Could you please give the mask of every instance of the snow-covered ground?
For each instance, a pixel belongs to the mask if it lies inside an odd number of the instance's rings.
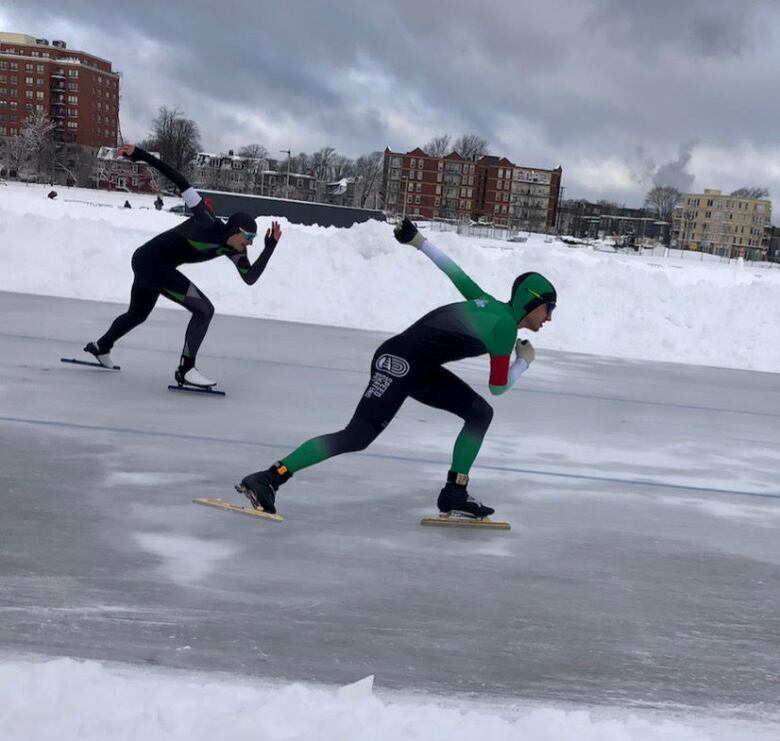
[[[431,231],[428,236],[451,255],[485,290],[500,298],[506,296],[516,274],[534,269],[548,276],[557,287],[559,299],[555,318],[533,341],[538,347],[609,356],[780,372],[780,342],[776,342],[780,318],[780,269],[673,254],[618,254],[587,248],[573,248],[532,234],[525,244],[463,237],[451,232]],[[282,220],[283,239],[265,275],[252,289],[240,282],[230,261],[219,260],[182,269],[211,299],[220,313],[387,331],[399,331],[436,305],[461,299],[451,284],[423,256],[394,242],[389,225],[373,221],[347,229],[294,225]],[[0,290],[127,303],[131,281],[130,256],[136,247],[155,234],[177,224],[181,217],[152,209],[153,197],[60,188],[56,201],[45,198],[50,187],[9,184],[0,189]],[[250,258],[262,247],[259,238]],[[135,208],[121,208],[126,198]],[[166,209],[178,202],[167,198]]]
[[[230,675],[181,672],[86,661],[19,656],[11,644],[0,657],[0,740],[118,740],[279,739],[450,741],[520,739],[531,741],[767,741],[780,737],[777,726],[736,720],[721,709],[715,716],[679,714],[672,708],[656,711],[528,704],[516,699],[498,698],[492,703],[372,690],[369,678],[343,688],[283,683]],[[776,338],[780,312],[780,270],[680,256],[614,254],[549,242],[533,234],[526,243],[514,244],[433,231],[428,234],[488,291],[505,297],[516,273],[531,269],[546,273],[558,287],[559,303],[553,322],[533,339],[537,347],[614,356],[780,372],[780,345]],[[369,223],[344,230],[283,224],[284,236],[266,274],[253,289],[241,283],[227,259],[184,268],[223,313],[388,331],[401,329],[434,306],[459,299],[453,287],[424,257],[394,242],[388,224]],[[61,188],[57,200],[46,199],[49,186],[0,185],[0,290],[126,303],[131,279],[130,254],[145,239],[180,222],[180,217],[152,209],[152,198]],[[134,209],[120,208],[127,197]]]
[[[338,689],[310,685],[259,683],[228,676],[141,669],[89,661],[28,659],[0,663],[0,740],[5,741],[167,741],[312,741],[501,741],[771,741],[773,731],[769,726],[714,718],[700,718],[605,709],[535,707],[514,703],[455,702],[390,692],[374,693],[370,676]]]

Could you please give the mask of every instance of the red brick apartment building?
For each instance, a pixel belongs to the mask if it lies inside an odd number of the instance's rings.
[[[69,50],[64,41],[42,39],[20,34],[0,32],[0,137],[18,137],[27,117],[38,112],[45,112],[58,126],[57,137],[60,141],[94,148],[116,145],[119,123],[119,74],[112,70],[111,62],[81,51]]]
[[[443,157],[430,157],[419,147],[404,154],[385,149],[383,185],[385,208],[388,212],[430,219],[465,220],[479,221],[542,232],[555,228],[560,194],[562,167],[552,170],[516,165],[505,157],[485,156],[475,162],[465,160],[460,154],[453,152]]]

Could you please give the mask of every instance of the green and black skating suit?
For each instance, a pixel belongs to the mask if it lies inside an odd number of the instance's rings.
[[[524,308],[500,301],[485,292],[453,261],[430,242],[425,240],[421,249],[451,280],[466,300],[437,308],[424,316],[400,334],[389,339],[377,349],[372,362],[370,380],[349,424],[343,430],[311,439],[280,461],[292,473],[339,454],[364,449],[377,437],[393,418],[407,397],[436,408],[451,412],[464,420],[464,425],[456,441],[453,454],[452,470],[461,474],[468,473],[476,457],[493,415],[492,407],[467,384],[442,366],[446,363],[487,353],[490,357],[489,389],[494,395],[507,391],[528,366],[522,358],[509,365],[517,337],[517,324],[527,312]]]
[[[192,211],[192,217],[173,228],[154,237],[136,250],[131,261],[134,275],[128,311],[116,318],[107,332],[97,343],[101,352],[108,353],[116,341],[148,318],[160,295],[183,306],[193,314],[186,330],[182,359],[191,367],[214,313],[213,303],[176,267],[183,264],[204,262],[224,255],[232,261],[245,283],[253,285],[262,274],[275,248],[276,240],[266,238],[266,247],[254,264],[250,264],[245,252],[236,250],[226,244],[226,240],[238,230],[213,215],[195,190],[180,173],[144,150],[135,147],[131,160],[146,162],[157,169],[177,186],[186,204]]]

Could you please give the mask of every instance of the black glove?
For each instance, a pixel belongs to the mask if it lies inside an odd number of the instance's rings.
[[[277,222],[273,221],[271,228],[267,229],[264,239],[265,248],[274,248],[277,244],[281,236],[281,230]]]
[[[425,239],[419,232],[413,222],[406,216],[402,222],[397,225],[394,229],[394,235],[397,241],[403,244],[410,244],[419,250]]]

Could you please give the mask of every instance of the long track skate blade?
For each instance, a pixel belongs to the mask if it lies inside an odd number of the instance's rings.
[[[225,391],[215,389],[212,387],[204,387],[188,385],[184,384],[185,385],[168,385],[168,389],[174,391],[183,391],[222,396],[226,395]]]
[[[446,515],[442,514],[434,517],[425,517],[421,519],[420,524],[424,526],[461,527],[480,529],[498,529],[507,530],[511,529],[511,525],[508,521],[492,520],[486,517],[480,519],[454,515]]]
[[[196,497],[192,501],[197,504],[226,510],[240,514],[247,515],[276,522],[283,522],[284,518],[277,514],[274,514],[248,507],[237,505],[218,498]]]
[[[109,368],[96,361],[87,361],[74,358],[60,358],[61,362],[80,365],[91,366],[101,368],[108,370],[121,370],[120,366],[116,365]]]

